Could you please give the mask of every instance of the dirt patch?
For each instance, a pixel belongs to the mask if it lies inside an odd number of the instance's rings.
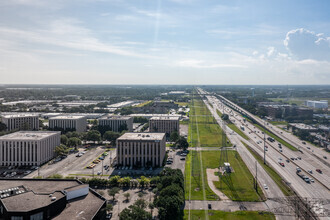
[[[196,188],[193,190],[197,191],[200,191],[200,188]]]

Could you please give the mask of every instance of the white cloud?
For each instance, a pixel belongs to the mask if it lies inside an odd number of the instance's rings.
[[[298,29],[292,30],[288,32],[284,41],[284,44],[294,57],[300,60],[306,59],[325,60],[330,61],[330,37],[326,37],[322,34],[317,34],[314,32],[302,28]]]
[[[274,55],[276,51],[274,47],[269,47],[268,49],[267,56],[270,57]]]
[[[195,68],[207,68],[205,69],[212,68],[233,68],[247,68],[246,66],[238,64],[219,63],[213,63],[207,62],[203,60],[199,60],[189,59],[190,60],[185,60],[177,61],[176,64],[177,66]]]

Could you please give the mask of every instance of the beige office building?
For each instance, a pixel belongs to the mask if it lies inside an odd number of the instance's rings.
[[[40,165],[54,158],[55,154],[55,147],[60,145],[60,131],[21,131],[5,135],[0,137],[0,166],[33,165]]]
[[[99,125],[102,126],[108,126],[110,127],[112,131],[117,132],[121,130],[119,129],[126,125],[128,131],[133,131],[133,117],[125,116],[114,116],[108,115],[110,116],[105,116],[99,119]]]
[[[162,166],[163,161],[165,156],[166,146],[166,140],[165,133],[126,133],[117,139],[117,164],[120,166],[124,166],[131,167],[135,166],[140,167],[153,167]]]
[[[157,132],[166,133],[167,137],[168,136],[174,131],[177,131],[179,134],[179,117],[165,116],[161,116],[163,117],[154,117],[150,118],[149,122],[149,126],[150,132]]]
[[[50,118],[49,121],[49,128],[52,130],[71,131],[81,132],[85,132],[86,130],[87,124],[87,120],[85,116],[79,116],[61,115],[63,116],[58,116]]]
[[[9,115],[5,115],[1,116],[1,121],[7,126],[7,130],[10,131],[18,129],[19,130],[39,130],[39,117],[35,115],[25,114],[11,114]]]

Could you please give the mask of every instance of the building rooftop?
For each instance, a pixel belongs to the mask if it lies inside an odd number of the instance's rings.
[[[128,120],[133,117],[129,116],[125,116],[115,115],[106,115],[108,116],[104,116],[98,119],[101,120]]]
[[[149,119],[152,120],[171,120],[176,121],[180,119],[180,117],[176,116],[155,116]]]
[[[40,140],[53,135],[56,134],[60,134],[60,132],[58,131],[19,131],[14,133],[13,133],[2,136],[0,136],[0,140]]]
[[[86,186],[75,180],[60,180],[38,179],[0,179],[0,191],[3,190],[18,186],[22,186],[27,190],[20,194],[14,195],[0,199],[8,211],[17,212],[24,212],[44,207],[66,196],[65,191],[82,186]],[[102,207],[106,200],[94,191],[90,189],[87,195],[68,201],[64,210],[53,219],[92,219]],[[56,197],[56,200],[52,201],[52,197]]]
[[[51,117],[50,120],[57,119],[69,120],[80,119],[85,118],[85,116],[77,115],[58,115],[60,116]]]
[[[39,117],[36,115],[32,114],[28,114],[16,113],[18,114],[14,114],[2,115],[3,118],[10,118],[25,117]]]
[[[164,138],[165,134],[166,133],[128,133],[130,132],[126,133],[117,139],[118,140],[162,140]]]

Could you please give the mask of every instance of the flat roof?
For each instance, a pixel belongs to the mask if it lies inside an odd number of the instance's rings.
[[[85,118],[85,116],[77,115],[60,115],[58,116],[57,116],[49,118],[49,120],[56,119],[72,120],[76,119],[80,119]]]
[[[179,120],[180,117],[176,116],[155,116],[149,119],[152,120],[173,120],[174,121]]]
[[[144,132],[137,133],[129,132],[122,135],[122,136],[117,139],[118,140],[162,140],[164,138],[165,134],[166,133],[142,133]]]
[[[46,206],[65,196],[64,191],[67,191],[73,187],[80,187],[81,185],[86,188],[86,184],[82,184],[76,180],[64,180],[36,179],[0,179],[0,191],[18,186],[24,186],[27,190],[27,192],[1,199],[7,209],[11,211],[27,211]],[[52,219],[92,219],[104,204],[106,200],[94,191],[90,189],[87,195],[68,201],[65,209],[60,214]],[[50,194],[57,199],[55,201],[51,201]]]
[[[106,115],[108,116],[104,116],[100,118],[98,119],[100,120],[128,120],[132,118],[131,116],[127,116],[111,115]]]
[[[56,134],[60,134],[60,132],[58,131],[19,131],[14,133],[13,133],[2,136],[0,136],[0,140],[40,140],[45,138]]]
[[[10,114],[6,115],[2,115],[3,118],[9,118],[24,117],[38,117],[38,115],[28,114]]]

